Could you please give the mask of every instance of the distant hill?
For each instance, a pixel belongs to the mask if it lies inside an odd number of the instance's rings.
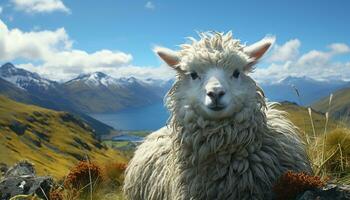
[[[312,127],[311,120],[308,113],[308,109],[305,107],[299,106],[296,104],[289,102],[282,102],[277,108],[281,110],[285,111],[288,113],[288,117],[300,130],[301,134],[306,134],[310,136],[313,136],[313,132]],[[312,117],[315,129],[315,131],[316,135],[323,134],[324,132],[326,119],[324,114],[316,111],[312,109]],[[333,120],[329,120],[328,127],[327,125],[327,130],[331,130],[336,128],[337,127],[337,123]]]
[[[78,118],[71,114],[66,112],[59,112],[39,107],[16,102],[4,96],[0,96],[0,163],[12,164],[20,160],[28,159],[35,164],[39,174],[49,174],[57,178],[62,178],[68,172],[70,168],[80,160],[85,160],[87,155],[90,159],[100,163],[106,163],[112,160],[115,161],[125,162],[125,158],[121,156],[118,152],[101,145],[100,141],[96,138],[91,127]]]
[[[276,102],[286,101],[295,102],[301,105],[310,105],[314,102],[317,101],[321,98],[328,95],[336,90],[350,86],[349,82],[338,80],[319,81],[311,78],[305,77],[294,77],[290,76],[276,83],[266,84],[261,84],[261,86],[264,90],[266,97],[271,101],[278,101]],[[296,93],[295,88],[299,91],[299,98]]]
[[[350,84],[348,88],[341,89],[333,93],[333,96],[332,101],[330,107],[329,106],[329,96],[327,96],[318,101],[311,105],[314,109],[324,113],[328,111],[329,108],[330,116],[332,117],[339,120],[347,122],[350,122]]]

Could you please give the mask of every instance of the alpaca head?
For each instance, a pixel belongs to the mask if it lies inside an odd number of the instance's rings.
[[[252,71],[253,67],[274,42],[274,38],[266,38],[252,45],[248,46],[240,44],[239,40],[233,39],[231,32],[226,34],[220,33],[204,33],[200,34],[200,40],[191,39],[193,43],[181,45],[181,50],[175,51],[160,47],[155,48],[155,51],[164,62],[177,71],[177,80],[172,90],[176,90],[174,94],[178,106],[185,109],[190,109],[198,115],[211,120],[227,118],[232,116],[240,112],[246,108],[258,103],[256,97],[257,87],[254,81],[250,77],[248,73]]]

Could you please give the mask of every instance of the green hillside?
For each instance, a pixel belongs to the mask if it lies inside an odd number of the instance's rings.
[[[341,121],[346,122],[350,122],[350,88],[345,88],[335,92],[333,95],[332,101],[329,110],[330,116]],[[312,105],[312,108],[321,112],[326,112],[328,111],[329,103],[329,97],[326,97],[316,102]]]
[[[79,119],[66,112],[59,112],[35,106],[19,103],[0,95],[0,163],[4,163],[11,165],[20,160],[27,159],[34,163],[39,174],[48,174],[56,178],[62,178],[68,173],[69,169],[73,166],[80,160],[85,160],[87,156],[94,162],[104,164],[108,162],[126,162],[126,159],[117,151],[103,146],[95,137],[91,128]]]
[[[296,104],[288,102],[282,102],[281,105],[277,106],[280,110],[286,111],[288,113],[288,117],[300,130],[301,134],[306,134],[310,136],[313,136],[313,130],[311,120],[307,109],[308,108],[299,106]],[[325,115],[322,113],[312,110],[312,119],[314,126],[316,135],[319,135],[324,133],[325,126],[326,120]],[[332,130],[336,128],[338,123],[334,122],[336,121],[330,120],[327,126],[327,130]]]

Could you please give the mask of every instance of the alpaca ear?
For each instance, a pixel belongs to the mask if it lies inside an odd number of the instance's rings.
[[[251,63],[249,64],[251,68],[252,64],[253,65],[265,54],[275,41],[275,37],[266,37],[261,40],[249,46],[245,47],[243,51],[250,57]]]
[[[155,53],[166,63],[171,67],[173,67],[175,69],[177,68],[180,61],[180,59],[177,52],[167,48],[161,47],[155,47],[154,50]]]

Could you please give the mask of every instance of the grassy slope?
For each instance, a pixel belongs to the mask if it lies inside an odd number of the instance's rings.
[[[350,88],[345,88],[340,90],[339,90],[334,93],[333,96],[330,108],[330,115],[334,118],[343,121],[349,121],[350,115]],[[328,111],[329,97],[326,97],[315,103],[311,107],[321,112],[326,112]]]
[[[285,103],[280,103],[282,104],[276,107],[280,109],[281,110],[285,110],[288,114],[288,118],[300,129],[301,133],[307,134],[312,137],[313,133],[312,124],[309,116],[307,108],[299,106],[295,104],[284,102]],[[325,123],[326,119],[324,114],[312,110],[312,117],[315,129],[316,136],[317,135],[323,134],[325,127]],[[337,127],[337,124],[332,120],[330,120],[327,127],[328,130],[331,130]]]
[[[90,127],[80,121],[68,113],[64,112],[59,112],[35,106],[19,103],[11,100],[3,96],[0,96],[0,162],[8,164],[12,164],[20,160],[28,159],[34,163],[39,174],[49,174],[57,178],[63,178],[67,173],[71,167],[77,163],[79,159],[84,159],[85,155],[89,155],[90,159],[99,163],[106,163],[112,161],[126,162],[126,159],[118,152],[100,145],[99,141],[95,138]],[[25,129],[22,127],[26,127],[24,133],[20,131],[13,131],[13,129]]]

